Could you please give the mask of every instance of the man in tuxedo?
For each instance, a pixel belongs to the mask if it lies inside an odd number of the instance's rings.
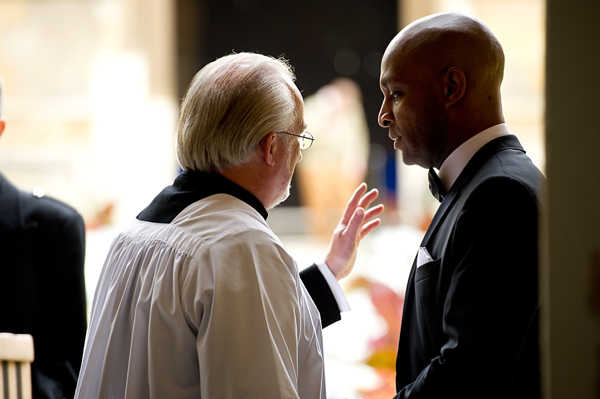
[[[86,329],[86,305],[84,275],[84,223],[79,213],[71,207],[38,192],[32,193],[19,190],[0,173],[0,331],[33,335],[35,360],[32,364],[33,399],[59,399],[73,397],[80,365]],[[6,120],[3,113],[3,84],[0,78],[0,136],[6,127]]]
[[[504,121],[500,96],[504,65],[503,49],[495,36],[480,20],[464,14],[442,13],[420,19],[407,26],[391,41],[382,59],[380,84],[384,97],[378,124],[387,129],[396,149],[401,151],[404,164],[429,168],[432,191],[441,203],[424,237],[411,270],[406,290],[396,369],[397,398],[540,398],[538,331],[538,217],[540,210],[540,187],[545,179],[525,153],[517,138],[510,133]]]

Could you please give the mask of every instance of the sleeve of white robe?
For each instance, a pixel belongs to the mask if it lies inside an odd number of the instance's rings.
[[[197,328],[197,347],[202,398],[298,398],[298,337],[301,320],[299,305],[299,279],[297,266],[275,237],[264,231],[257,230],[234,233],[214,242],[191,263],[182,289],[182,305],[191,328]]]

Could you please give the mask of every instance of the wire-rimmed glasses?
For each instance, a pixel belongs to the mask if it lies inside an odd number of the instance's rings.
[[[309,132],[305,131],[300,134],[296,134],[287,132],[276,132],[274,133],[281,134],[285,134],[298,137],[298,138],[300,145],[300,149],[303,150],[310,148],[313,143],[314,139],[313,135]]]

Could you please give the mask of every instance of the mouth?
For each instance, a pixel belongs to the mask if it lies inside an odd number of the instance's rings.
[[[400,150],[400,144],[402,140],[402,137],[398,135],[395,135],[390,133],[389,136],[390,139],[394,142],[393,145],[394,149],[399,150]]]
[[[400,135],[396,134],[394,134],[390,132],[388,135],[389,138],[393,141],[395,141],[402,138]]]

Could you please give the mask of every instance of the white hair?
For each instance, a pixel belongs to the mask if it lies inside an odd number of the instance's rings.
[[[184,170],[212,171],[239,165],[247,161],[252,156],[261,140],[269,133],[275,131],[286,131],[291,128],[302,118],[292,90],[295,77],[291,67],[286,60],[252,53],[238,53],[222,57],[208,64],[197,73],[191,82],[181,105],[177,130],[176,145],[178,162]]]

